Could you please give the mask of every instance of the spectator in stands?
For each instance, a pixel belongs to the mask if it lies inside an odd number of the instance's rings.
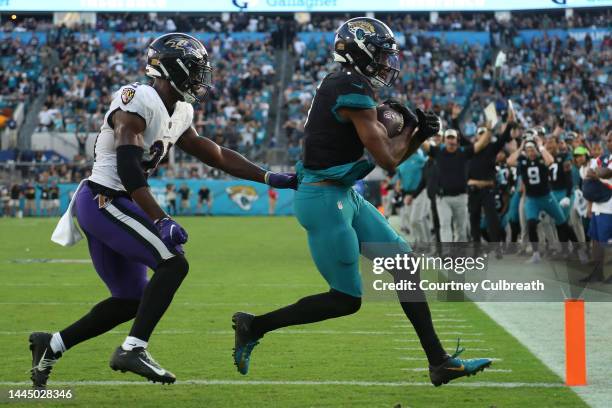
[[[178,193],[181,199],[181,214],[184,215],[189,215],[191,212],[190,196],[191,192],[189,187],[188,187],[186,183],[183,183],[180,188],[179,187]]]
[[[40,215],[45,217],[50,215],[51,204],[50,195],[50,186],[45,182],[37,184],[37,188],[40,192],[39,199],[40,197]]]
[[[24,214],[26,216],[33,216],[37,215],[36,200],[35,201],[36,195],[36,189],[32,183],[28,182],[25,186],[23,190],[23,194],[25,199]]]
[[[270,187],[268,189],[268,215],[275,215],[277,201],[278,199],[278,194],[274,188]]]
[[[13,184],[10,190],[10,199],[9,203],[11,215],[12,217],[16,217],[21,210],[20,207],[20,201],[22,193],[21,187],[17,184]]]
[[[198,192],[198,202],[197,207],[198,213],[205,215],[212,215],[213,197],[210,190],[207,186],[203,185]],[[206,207],[204,210],[204,206]]]
[[[59,213],[60,207],[60,196],[59,198],[60,190],[55,181],[51,181],[49,189],[49,198],[50,206],[49,210],[50,216],[59,216],[60,212]]]
[[[171,184],[167,184],[166,187],[166,200],[168,208],[167,207],[168,213],[169,215],[173,216],[177,215],[177,210],[176,199],[177,197],[175,189],[175,185]]]
[[[2,210],[2,216],[7,217],[10,215],[10,197],[9,190],[6,185],[1,185],[0,188],[0,207]]]

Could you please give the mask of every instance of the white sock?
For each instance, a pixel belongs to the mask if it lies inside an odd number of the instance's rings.
[[[121,347],[122,347],[123,350],[130,351],[134,348],[141,347],[146,349],[148,345],[148,342],[142,340],[135,337],[129,336],[127,336]]]
[[[54,353],[64,353],[66,350],[66,348],[59,332],[55,332],[52,336],[50,343],[51,348]]]

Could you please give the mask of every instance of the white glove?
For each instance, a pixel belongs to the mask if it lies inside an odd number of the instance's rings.
[[[562,198],[559,203],[562,208],[566,208],[570,206],[570,198],[566,197]]]

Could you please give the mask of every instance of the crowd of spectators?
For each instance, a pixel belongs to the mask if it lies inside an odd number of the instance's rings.
[[[279,27],[279,16],[234,13],[189,15],[144,13],[97,14],[95,24],[74,27],[56,26],[43,17],[9,20],[0,27],[4,31],[44,31],[47,39],[45,44],[35,35],[28,42],[8,36],[0,41],[0,79],[5,85],[0,90],[0,113],[8,124],[11,112],[1,110],[27,100],[44,89],[48,96],[38,116],[38,131],[59,131],[74,134],[79,146],[77,161],[85,155],[85,142],[89,134],[97,132],[113,92],[122,85],[136,81],[146,82],[143,57],[145,48],[153,38],[149,31],[178,31],[220,33],[205,42],[213,58],[215,90],[210,100],[196,108],[194,123],[199,133],[255,159],[263,148],[276,146],[278,141],[268,134],[270,108],[275,87],[276,72],[275,53],[269,36],[264,39],[235,40],[232,32],[271,32]],[[433,19],[428,13],[376,14],[398,32],[402,50],[400,78],[391,89],[384,89],[380,96],[400,98],[410,105],[435,110],[448,124],[451,107],[457,103],[467,108],[462,116],[462,133],[470,138],[483,121],[482,110],[490,102],[511,98],[530,127],[539,124],[553,130],[558,124],[565,129],[582,133],[588,142],[596,142],[610,120],[609,76],[612,42],[609,36],[596,44],[588,35],[583,43],[544,36],[529,42],[500,41],[507,61],[497,68],[493,46],[475,44],[451,44],[440,38],[423,35],[426,30],[473,30],[505,33],[511,37],[516,30],[530,28],[610,27],[612,12],[606,9],[580,9],[567,19],[562,11],[536,12],[513,12],[510,21],[498,22],[491,13],[440,13]],[[336,66],[331,60],[329,36],[312,36],[304,41],[297,35],[290,44],[295,63],[282,92],[284,125],[289,163],[294,163],[299,157],[304,122],[317,83]],[[312,14],[309,22],[292,22],[294,31],[332,31],[351,14]],[[109,45],[103,46],[99,32],[113,32]],[[118,33],[135,32],[143,35],[124,37]],[[176,172],[191,172],[188,166]],[[179,155],[179,163],[188,160]]]

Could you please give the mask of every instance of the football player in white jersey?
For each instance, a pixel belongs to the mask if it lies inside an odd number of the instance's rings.
[[[73,199],[77,219],[87,238],[91,258],[98,274],[109,289],[111,296],[96,305],[82,318],[63,330],[53,333],[33,332],[29,338],[32,357],[31,377],[35,387],[44,387],[53,366],[65,351],[77,344],[106,332],[120,324],[135,319],[129,335],[111,357],[110,365],[113,370],[130,371],[155,382],[170,383],[175,382],[175,376],[160,366],[147,351],[147,343],[154,328],[170,304],[175,293],[189,270],[182,247],[187,240],[187,232],[168,216],[155,200],[147,184],[147,174],[154,169],[174,145],[209,165],[220,169],[236,177],[268,184],[276,188],[295,188],[297,184],[295,175],[268,172],[236,153],[198,135],[192,125],[193,111],[191,103],[203,100],[212,87],[212,70],[206,49],[200,41],[186,34],[172,33],[157,38],[148,49],[147,75],[155,79],[152,86],[136,83],[122,87],[116,94],[106,115],[94,148],[94,163],[91,176],[80,187]],[[147,266],[155,272],[147,282]]]

